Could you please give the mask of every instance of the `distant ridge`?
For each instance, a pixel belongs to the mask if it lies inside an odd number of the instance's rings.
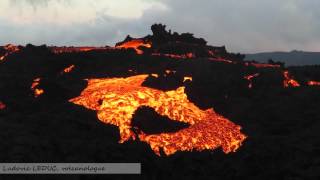
[[[267,62],[270,58],[274,61],[279,61],[284,62],[286,66],[293,66],[312,65],[320,65],[320,52],[311,52],[292,50],[294,51],[288,52],[267,52],[252,54],[246,54],[245,60],[255,60],[259,62]]]

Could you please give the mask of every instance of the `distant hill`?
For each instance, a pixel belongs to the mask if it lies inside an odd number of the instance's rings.
[[[274,61],[278,61],[285,62],[286,67],[287,66],[306,65],[319,65],[320,63],[320,52],[309,52],[301,51],[293,50],[295,51],[287,52],[268,52],[253,54],[246,54],[246,56],[245,60],[255,60],[259,62],[267,62],[270,58]]]

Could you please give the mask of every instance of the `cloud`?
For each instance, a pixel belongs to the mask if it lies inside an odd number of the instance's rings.
[[[117,18],[130,19],[137,19],[142,16],[144,11],[150,8],[157,9],[163,9],[167,8],[161,3],[156,1],[148,0],[116,0],[118,1],[110,0],[95,0],[91,1],[83,0],[10,0],[3,0],[9,2],[2,6],[6,7],[0,13],[2,17],[13,19],[17,23],[25,24],[36,23],[66,24],[88,22],[93,21],[101,16],[107,15],[113,17]]]
[[[233,51],[250,52],[261,51],[298,49],[320,51],[319,47],[320,41],[320,25],[317,20],[320,16],[319,12],[316,7],[320,7],[320,1],[312,0],[307,1],[297,0],[284,0],[280,1],[276,0],[246,0],[242,1],[234,0],[203,0],[195,2],[191,0],[177,0],[171,1],[167,0],[167,6],[171,7],[172,11],[161,19],[179,31],[186,31],[194,32],[199,36],[205,37],[210,43],[220,45],[224,44]],[[310,44],[316,44],[316,46],[310,46]]]
[[[141,20],[144,12],[152,8],[154,12],[166,11],[166,7],[161,3],[156,1],[136,0],[120,0],[116,1],[104,0],[89,1],[83,0],[48,0],[45,2],[25,0],[15,2],[3,1],[0,2],[0,17],[0,44],[12,43],[19,44],[23,44],[30,43],[40,45],[40,44],[57,45],[109,45],[121,40],[128,34],[132,34],[135,36],[143,36],[149,33],[149,29],[150,24],[141,24]],[[128,7],[133,8],[131,11]]]
[[[203,37],[213,45],[226,45],[228,49],[234,52],[249,52],[298,49],[313,51],[320,51],[320,13],[316,7],[320,7],[320,1],[316,0],[245,0],[241,1],[237,0],[201,0],[197,1],[191,0],[96,0],[92,1],[80,0],[11,0],[0,1],[0,44],[11,42],[21,44],[29,42],[36,44],[77,45],[101,45],[112,44],[123,39],[128,34],[135,36],[143,36],[150,33],[150,25],[156,22],[161,22],[174,31],[181,32],[192,32],[198,37]]]

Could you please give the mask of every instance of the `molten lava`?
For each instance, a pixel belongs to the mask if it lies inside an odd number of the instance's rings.
[[[310,86],[320,86],[320,82],[318,81],[308,81],[307,85],[308,84]]]
[[[300,85],[297,81],[293,79],[289,73],[289,71],[284,71],[283,73],[284,79],[283,84],[285,88],[290,87],[299,87]]]
[[[157,74],[151,74],[152,77],[158,78],[160,76]]]
[[[245,65],[248,66],[253,66],[257,68],[280,68],[281,66],[277,64],[260,63],[246,62]]]
[[[170,70],[166,69],[165,72],[165,74],[173,74],[177,72],[173,70]]]
[[[34,78],[32,85],[31,84],[31,89],[34,93],[34,97],[36,98],[40,96],[40,95],[44,93],[44,90],[37,87],[41,84],[40,83],[41,79],[40,78],[36,78],[35,80]]]
[[[167,54],[163,53],[165,54],[159,53],[152,53],[152,56],[160,56],[167,57],[175,59],[189,59],[197,57],[194,55],[196,54],[194,54],[190,52],[191,53],[181,54]]]
[[[134,140],[138,137],[142,141],[148,143],[153,151],[159,156],[161,148],[165,154],[169,155],[173,154],[177,151],[190,151],[194,150],[201,151],[206,149],[211,150],[215,149],[221,146],[225,153],[233,152],[237,150],[246,138],[246,136],[240,132],[241,127],[233,123],[222,116],[217,114],[213,109],[202,110],[189,101],[185,92],[185,87],[180,87],[175,90],[169,91],[163,91],[142,86],[142,84],[149,75],[139,75],[126,78],[116,78],[94,79],[88,80],[88,86],[82,92],[80,96],[69,100],[72,103],[83,106],[89,109],[97,111],[98,119],[105,123],[118,126],[120,133],[120,142],[124,142],[130,139]],[[173,133],[164,133],[148,135],[141,131],[136,135],[132,130],[131,121],[134,113],[140,106],[147,106],[153,108],[159,115],[166,116],[172,120],[190,124],[189,127]]]
[[[192,77],[184,77],[184,78],[183,82],[190,81],[192,81]]]
[[[126,42],[125,42],[122,44],[115,47],[118,48],[124,48],[126,49],[131,48],[136,49],[134,50],[138,53],[136,54],[143,54],[143,51],[138,48],[142,47],[151,48],[152,46],[151,42],[145,42],[144,40],[138,39],[133,39],[133,40]]]
[[[232,64],[230,63],[235,63],[237,62],[233,62],[233,61],[221,58],[208,58],[209,60],[218,62],[222,62]]]
[[[62,74],[66,73],[70,73],[75,67],[75,65],[70,65],[70,66],[64,69],[62,73]]]
[[[18,52],[20,50],[19,47],[11,44],[9,44],[3,47],[5,49],[6,53],[4,55],[0,56],[0,61],[1,61],[5,60],[6,57],[11,54]]]
[[[244,77],[245,80],[246,78],[249,82],[248,87],[250,90],[253,86],[253,82],[252,84],[253,77],[254,78],[259,76],[259,73],[257,73],[255,74],[249,75]]]
[[[6,106],[1,100],[0,102],[0,110],[2,110],[6,108]]]
[[[56,54],[67,53],[83,52],[94,51],[104,51],[111,50],[114,48],[108,47],[49,47],[52,52]]]

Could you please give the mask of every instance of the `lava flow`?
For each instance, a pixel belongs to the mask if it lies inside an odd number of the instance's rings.
[[[257,68],[280,68],[281,66],[277,64],[260,63],[246,62],[245,65],[248,66],[253,66]]]
[[[1,100],[0,102],[0,110],[2,110],[6,108],[6,106]]]
[[[62,74],[66,73],[70,73],[75,67],[75,65],[70,65],[70,66],[65,68],[61,73]]]
[[[183,82],[190,81],[192,81],[192,77],[184,77],[184,78]]]
[[[19,47],[11,44],[9,44],[3,47],[5,49],[6,53],[4,55],[0,56],[0,61],[3,61],[7,56],[16,52],[20,50]]]
[[[283,83],[284,87],[300,87],[300,85],[297,81],[293,79],[289,73],[290,72],[286,70],[286,71],[283,72],[284,79]]]
[[[152,53],[152,56],[162,56],[171,58],[176,59],[189,59],[197,57],[194,55],[196,54],[189,52],[191,53],[181,54],[182,55],[174,54],[169,54],[163,53],[165,54],[159,53]]]
[[[40,96],[40,95],[44,93],[44,90],[39,88],[38,87],[40,83],[41,78],[40,80],[40,78],[36,78],[35,80],[34,78],[32,85],[31,84],[31,89],[34,93],[34,97],[36,97],[36,98]]]
[[[139,54],[143,54],[143,51],[140,49],[138,48],[142,47],[151,48],[152,46],[153,45],[149,42],[145,42],[144,40],[138,39],[134,39],[116,46],[116,48],[122,48],[126,49],[131,48],[135,49],[136,53]]]
[[[307,85],[308,84],[310,86],[320,86],[320,82],[318,81],[308,81]]]
[[[234,62],[233,61],[221,58],[208,58],[209,60],[218,62],[222,62],[231,64],[232,63],[236,63]]]
[[[163,92],[163,91],[142,86],[142,84],[149,75],[138,75],[133,77],[122,78],[89,79],[87,88],[82,91],[81,96],[68,100],[72,103],[83,106],[89,109],[97,111],[98,119],[105,123],[118,126],[120,133],[120,143],[133,139],[134,141],[137,137],[142,141],[148,143],[154,152],[159,156],[161,149],[167,155],[171,155],[178,151],[190,151],[195,150],[199,151],[206,150],[212,150],[221,146],[223,151],[227,153],[236,151],[247,137],[240,132],[241,127],[233,123],[222,116],[217,114],[213,109],[202,110],[189,101],[185,92],[185,87],[180,87],[175,90]],[[135,111],[142,106],[147,106],[153,108],[159,115],[166,116],[172,120],[190,124],[190,127],[172,133],[148,134],[140,132],[136,135],[132,130],[131,120]]]
[[[248,87],[250,90],[253,86],[253,82],[252,84],[253,77],[254,78],[259,76],[259,73],[256,73],[256,74],[245,76],[244,79],[247,79],[249,82]]]
[[[87,46],[89,47],[83,46],[85,47],[49,47],[52,52],[56,54],[67,53],[83,52],[94,51],[106,51],[114,48],[108,47],[91,47]]]

